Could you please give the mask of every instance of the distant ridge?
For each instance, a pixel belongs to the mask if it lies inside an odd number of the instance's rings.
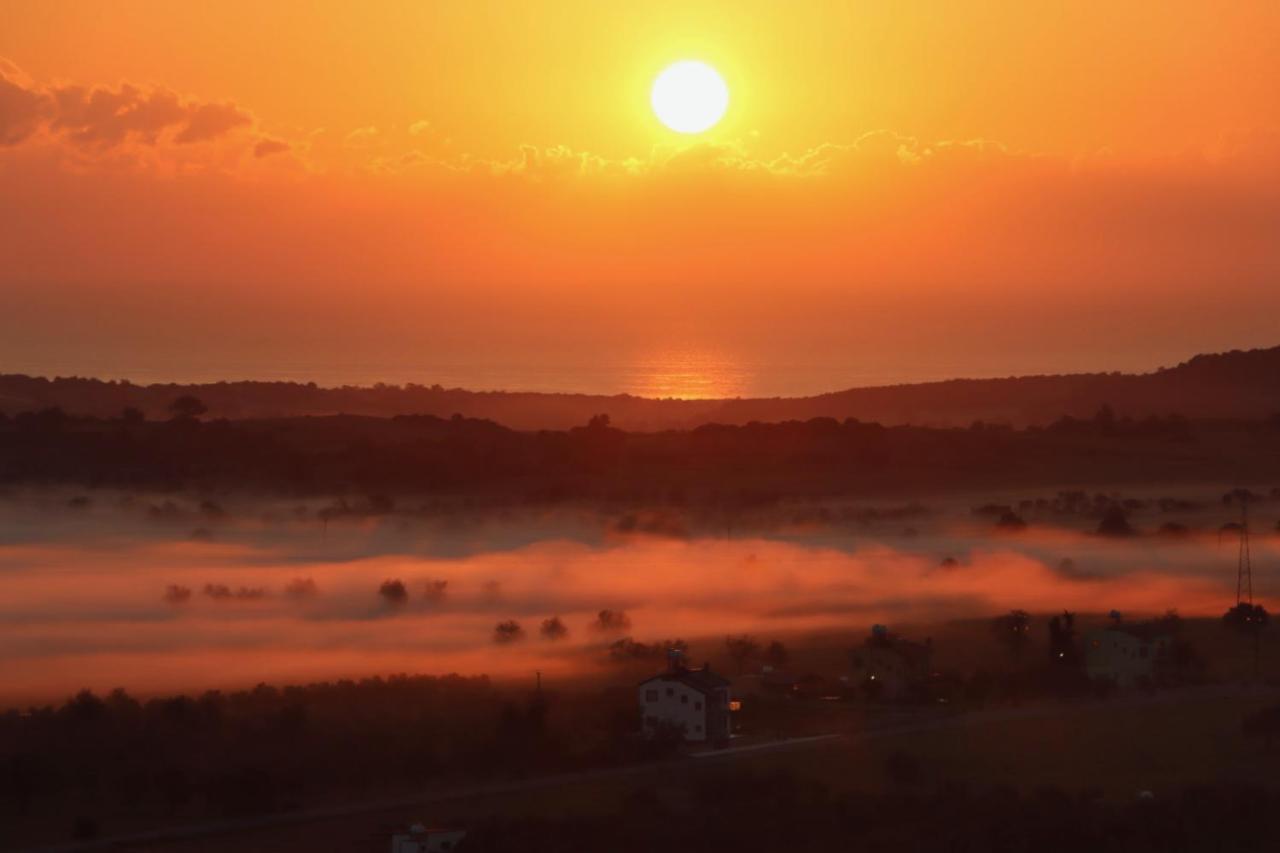
[[[208,405],[210,418],[255,419],[341,413],[383,417],[405,414],[461,415],[492,420],[516,429],[563,429],[585,423],[593,414],[608,413],[616,426],[633,431],[683,429],[711,422],[734,424],[829,417],[897,424],[964,426],[978,420],[1020,426],[1048,423],[1064,415],[1087,418],[1107,403],[1123,416],[1140,417],[1175,413],[1194,418],[1261,418],[1280,412],[1280,347],[1198,355],[1178,365],[1143,374],[1105,373],[966,379],[845,390],[810,397],[713,400],[657,400],[630,396],[492,391],[481,392],[420,385],[325,388],[311,383],[244,381],[191,384],[139,384],[83,378],[46,378],[0,373],[0,411],[8,415],[55,406],[73,414],[113,417],[129,405],[154,418],[167,417],[168,406],[177,396],[192,394]]]

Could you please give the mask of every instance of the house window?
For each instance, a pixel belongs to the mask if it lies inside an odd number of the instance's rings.
[[[680,698],[682,704],[688,704],[688,698],[687,694],[682,694]]]
[[[667,687],[666,690],[666,696],[671,698],[674,694],[674,689],[671,687]]]
[[[647,702],[657,702],[659,697],[657,689],[648,689],[645,694],[645,698]]]
[[[695,731],[700,733],[703,729],[702,725],[699,725],[695,726]]]
[[[694,703],[694,708],[697,712],[703,710],[703,704],[700,700]]]

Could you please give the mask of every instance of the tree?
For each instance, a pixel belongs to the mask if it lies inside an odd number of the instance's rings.
[[[523,640],[525,635],[524,630],[520,624],[514,620],[505,620],[497,624],[494,629],[493,639],[495,643],[502,644],[508,644]]]
[[[1002,513],[997,522],[997,527],[1002,530],[1012,532],[1024,530],[1027,526],[1026,521],[1020,516],[1011,510]]]
[[[1118,423],[1118,419],[1111,405],[1104,403],[1095,414],[1093,418],[1093,425],[1099,434],[1106,436],[1116,435]]]
[[[559,616],[553,616],[542,621],[540,628],[540,633],[544,640],[559,640],[564,638],[568,634],[568,630]]]
[[[1268,624],[1269,616],[1266,610],[1262,605],[1243,601],[1238,603],[1223,615],[1223,624],[1227,627],[1240,632],[1252,638],[1254,662],[1254,677],[1258,674],[1260,663],[1260,633]]]
[[[759,643],[751,635],[743,635],[739,636],[727,636],[725,641],[728,654],[734,660],[739,676],[743,673],[749,660],[759,654],[760,648]]]
[[[428,602],[437,603],[443,602],[447,598],[448,580],[442,579],[432,579],[425,582],[425,597]]]
[[[1125,512],[1120,506],[1112,506],[1106,511],[1098,525],[1097,534],[1116,537],[1121,537],[1133,535],[1135,531],[1129,522]]]
[[[593,625],[596,630],[607,633],[614,633],[627,631],[631,626],[631,621],[628,615],[623,611],[619,610],[603,609],[597,614],[597,618]]]
[[[170,404],[169,409],[175,420],[185,420],[194,419],[207,413],[208,409],[200,399],[192,395],[181,395]]]
[[[1029,641],[1030,618],[1026,610],[1016,609],[997,617],[992,620],[991,629],[997,640],[1014,656],[1021,656]]]
[[[1246,602],[1240,602],[1225,613],[1222,620],[1225,626],[1244,632],[1255,633],[1268,625],[1269,616],[1263,605]]]
[[[1049,623],[1049,631],[1050,635],[1049,648],[1050,659],[1053,664],[1064,666],[1075,666],[1078,661],[1078,652],[1075,642],[1074,614],[1064,610],[1061,616],[1054,616]]]
[[[1168,609],[1164,614],[1153,621],[1153,624],[1156,630],[1175,636],[1180,635],[1182,628],[1182,619],[1176,609]]]
[[[892,648],[898,641],[897,635],[890,631],[886,625],[880,624],[874,624],[871,629],[870,633],[864,642],[866,646],[885,648]]]
[[[408,592],[404,583],[398,579],[384,581],[380,586],[378,592],[381,597],[388,603],[392,605],[399,606],[405,604],[408,600]]]
[[[782,642],[775,640],[769,644],[764,653],[765,660],[772,666],[777,667],[783,667],[789,662],[789,652]]]
[[[122,409],[120,418],[125,424],[132,425],[137,425],[145,422],[145,416],[141,409],[131,406],[127,406]]]

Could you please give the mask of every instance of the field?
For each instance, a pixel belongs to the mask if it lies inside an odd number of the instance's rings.
[[[678,812],[694,788],[741,776],[788,777],[801,786],[815,783],[832,792],[925,792],[957,784],[974,790],[1006,785],[1030,793],[1046,788],[1095,791],[1098,797],[1123,801],[1147,790],[1159,798],[1205,783],[1277,786],[1271,755],[1241,735],[1241,717],[1280,698],[1277,689],[1215,687],[1069,704],[1048,703],[964,714],[887,713],[870,717],[833,707],[827,721],[844,737],[761,753],[731,751],[717,757],[680,759],[601,775],[575,774],[492,794],[476,793],[452,799],[445,793],[415,804],[284,825],[250,828],[195,839],[127,845],[116,849],[170,851],[301,851],[322,848],[335,851],[382,851],[393,828],[412,822],[462,826],[490,816],[548,818],[612,813],[655,800]]]

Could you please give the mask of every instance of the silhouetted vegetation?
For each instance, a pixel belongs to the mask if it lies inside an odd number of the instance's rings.
[[[1247,633],[1253,633],[1266,627],[1269,621],[1269,615],[1265,608],[1260,604],[1241,602],[1228,610],[1223,617],[1223,624],[1230,628]]]
[[[592,624],[593,629],[606,633],[613,633],[624,632],[630,629],[631,625],[630,617],[623,611],[608,609],[604,609],[598,612],[596,620]]]
[[[604,427],[650,430],[686,429],[700,423],[748,424],[754,422],[852,418],[889,424],[932,423],[962,426],[985,420],[984,428],[965,431],[996,439],[1016,412],[1016,426],[1044,425],[1061,434],[1125,439],[1181,440],[1188,426],[1174,411],[1194,419],[1247,418],[1273,425],[1280,421],[1280,394],[1273,379],[1280,371],[1280,348],[1199,355],[1177,366],[1142,375],[1106,373],[951,381],[856,389],[794,399],[654,400],[626,395],[544,394],[516,392],[478,392],[417,384],[327,388],[293,382],[221,382],[192,385],[156,384],[147,386],[75,377],[47,378],[0,374],[0,397],[8,414],[58,407],[69,413],[132,423],[142,414],[157,419],[166,416],[175,398],[193,396],[216,418],[264,418],[343,413],[377,418],[412,412],[446,419],[456,412],[471,418],[492,419],[518,429],[566,429],[608,412]]]
[[[501,644],[507,644],[519,641],[525,639],[525,633],[523,627],[515,620],[506,620],[499,623],[495,626],[493,636],[494,642]]]
[[[518,432],[489,421],[419,415],[380,419],[342,416],[252,421],[180,419],[142,422],[67,416],[62,410],[49,409],[0,420],[0,483],[73,483],[88,486],[269,490],[290,494],[337,494],[333,503],[316,514],[321,521],[384,515],[397,510],[396,494],[482,496],[497,501],[547,504],[571,500],[630,502],[652,506],[701,504],[729,515],[777,505],[786,498],[876,494],[888,488],[1008,487],[1067,481],[1109,482],[1218,476],[1222,470],[1247,468],[1260,476],[1280,476],[1280,434],[1263,423],[1191,422],[1175,446],[1160,439],[1030,428],[1003,431],[898,427],[829,418],[737,426],[708,424],[686,431],[628,433],[602,423],[560,432]],[[1147,504],[1065,491],[1054,498],[975,509],[1005,530],[1021,529],[1030,513],[1094,517],[1106,531],[1121,530],[1119,518]],[[687,536],[683,518],[649,509],[619,516],[617,531]],[[212,500],[191,513],[163,500],[155,505],[155,519],[207,525],[220,522],[226,513]],[[929,510],[911,505],[863,511],[854,522],[909,520]],[[796,509],[796,523],[831,521],[829,509]],[[1161,511],[1177,511],[1185,501],[1165,499]]]
[[[208,409],[203,402],[193,395],[183,395],[174,400],[169,406],[169,410],[175,419],[189,419],[196,418],[207,413]]]
[[[608,646],[607,653],[610,661],[616,663],[658,662],[666,659],[668,653],[674,649],[687,654],[688,646],[682,639],[668,640],[649,644],[637,641],[630,637],[624,637],[613,642]]]
[[[743,673],[750,662],[760,654],[760,645],[756,639],[748,635],[726,637],[725,642],[727,653],[734,663],[738,674]]]
[[[559,616],[553,616],[542,621],[540,628],[540,633],[543,638],[549,640],[559,640],[565,638],[568,634],[568,629]]]
[[[408,591],[403,581],[396,579],[383,581],[378,590],[378,594],[389,604],[398,606],[405,604],[408,600]]]
[[[991,625],[994,636],[1014,657],[1020,657],[1025,650],[1030,640],[1030,616],[1026,611],[1018,609],[998,617],[993,620]]]
[[[1130,524],[1126,513],[1121,507],[1110,507],[1099,523],[1097,531],[1100,535],[1119,537],[1134,535],[1135,531]]]
[[[0,826],[8,815],[56,814],[66,837],[113,816],[135,812],[191,818],[252,815],[291,809],[312,798],[336,791],[366,797],[451,777],[474,780],[512,772],[551,771],[609,764],[642,757],[633,690],[558,695],[544,691],[529,694],[496,688],[486,677],[398,676],[280,688],[260,685],[252,690],[139,700],[119,689],[104,697],[84,690],[61,705],[0,713]]]

